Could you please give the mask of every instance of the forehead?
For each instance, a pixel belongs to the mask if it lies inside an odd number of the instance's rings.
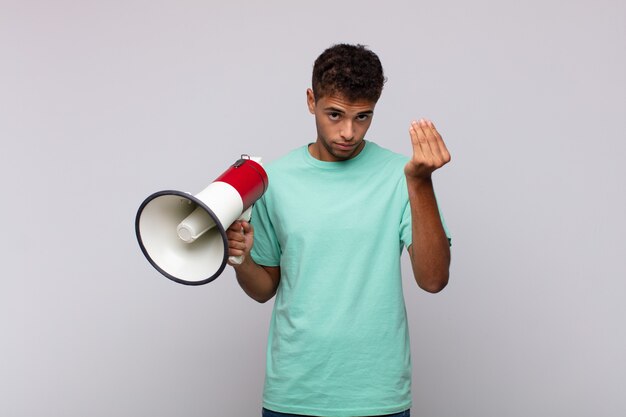
[[[376,102],[364,99],[350,100],[339,94],[332,94],[327,96],[324,96],[317,101],[317,106],[324,110],[337,110],[349,113],[354,113],[373,112]]]

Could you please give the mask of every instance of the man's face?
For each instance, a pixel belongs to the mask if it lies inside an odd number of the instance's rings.
[[[313,156],[322,161],[336,162],[350,159],[356,156],[362,149],[364,145],[363,140],[372,120],[374,109],[376,103],[368,100],[348,101],[340,95],[324,96],[316,100],[310,88],[307,92],[307,103],[310,111],[315,117],[317,132],[317,141],[312,145],[310,150]]]

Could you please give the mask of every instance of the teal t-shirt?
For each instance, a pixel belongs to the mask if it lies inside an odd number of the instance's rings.
[[[389,414],[402,411],[411,407],[411,371],[409,337],[401,280],[400,257],[402,249],[411,245],[411,222],[407,188],[403,170],[407,157],[386,150],[372,142],[366,142],[366,146],[355,158],[340,162],[324,162],[311,157],[307,145],[266,166],[270,185],[266,193],[254,206],[252,218],[255,234],[251,256],[260,265],[281,267],[281,276],[270,325],[263,406],[277,412],[323,416],[360,416]]]

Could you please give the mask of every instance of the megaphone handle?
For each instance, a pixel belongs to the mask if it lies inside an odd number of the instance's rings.
[[[251,217],[252,207],[251,205],[249,208],[245,210],[242,214],[237,220],[240,221],[250,221]],[[240,265],[243,261],[243,256],[241,255],[239,256],[230,256],[229,258],[229,262],[233,264]]]

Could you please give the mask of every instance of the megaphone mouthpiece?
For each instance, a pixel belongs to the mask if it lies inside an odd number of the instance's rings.
[[[201,207],[197,207],[194,211],[181,222],[177,227],[177,233],[180,239],[187,243],[192,243],[203,234],[215,226],[215,222],[205,210]]]

